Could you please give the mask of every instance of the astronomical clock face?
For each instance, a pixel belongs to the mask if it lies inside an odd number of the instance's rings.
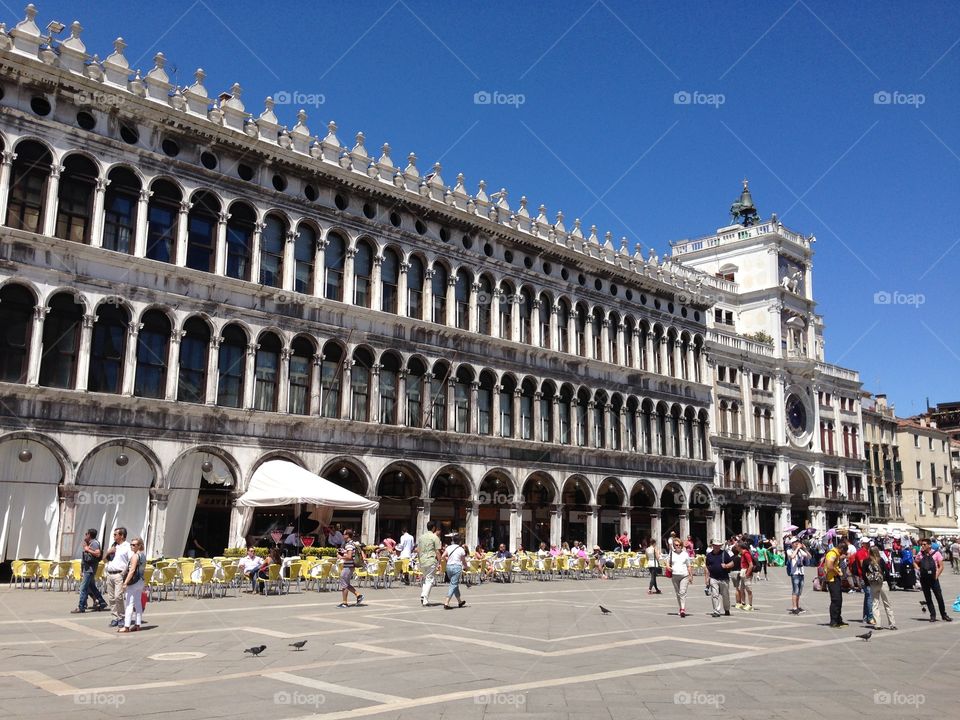
[[[801,399],[796,394],[792,394],[787,397],[785,409],[787,425],[793,435],[798,438],[804,435],[807,431],[808,418],[806,409]]]

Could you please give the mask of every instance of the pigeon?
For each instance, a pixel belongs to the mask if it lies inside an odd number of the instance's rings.
[[[601,605],[599,607],[601,611],[604,615],[613,613],[612,612],[612,611],[608,609]]]
[[[871,630],[866,633],[855,636],[865,641],[869,641],[872,636],[873,632],[872,630]]]
[[[266,645],[260,645],[262,646],[257,646],[250,648],[244,650],[244,653],[249,653],[257,657],[261,653],[266,649]]]
[[[307,640],[301,640],[303,641],[298,641],[290,644],[289,646],[294,648],[298,651],[302,650],[302,649],[305,645],[307,642]]]
[[[920,601],[921,612],[926,613],[927,611],[927,605],[926,601]]]

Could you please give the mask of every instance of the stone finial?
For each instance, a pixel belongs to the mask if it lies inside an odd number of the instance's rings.
[[[278,121],[277,117],[274,111],[275,105],[274,99],[269,95],[264,102],[264,110],[257,119],[261,122],[276,124]]]
[[[390,155],[391,151],[391,147],[387,142],[382,145],[381,151],[382,153],[378,161],[381,166],[390,168],[394,167],[392,159]]]
[[[475,197],[478,203],[484,203],[489,202],[489,197],[487,196],[486,189],[487,184],[485,180],[481,179],[478,184],[478,191]]]
[[[364,133],[361,131],[355,135],[355,144],[351,152],[356,156],[365,157],[363,158],[369,157],[365,147],[365,138]]]
[[[417,156],[412,152],[408,154],[408,165],[404,170],[404,174],[411,177],[419,177],[420,175],[419,171],[416,166]]]
[[[143,98],[146,94],[146,88],[141,77],[140,70],[137,70],[134,77],[128,81],[128,88],[130,92],[139,97]]]
[[[341,144],[336,135],[337,127],[335,121],[328,121],[328,132],[323,141],[323,143],[337,147],[341,147]]]
[[[580,218],[575,218],[574,223],[574,227],[570,234],[574,237],[579,239],[583,239],[582,226],[582,222]]]

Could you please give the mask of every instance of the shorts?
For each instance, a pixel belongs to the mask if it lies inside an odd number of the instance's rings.
[[[801,574],[795,574],[791,575],[792,595],[796,596],[800,596],[802,592],[804,581],[805,576]]]

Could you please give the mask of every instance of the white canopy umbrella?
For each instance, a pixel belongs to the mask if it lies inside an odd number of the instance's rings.
[[[284,460],[269,460],[259,467],[254,474],[247,490],[237,501],[237,506],[248,507],[263,507],[296,504],[309,504],[332,508],[365,510],[378,508],[379,503],[352,492],[300,467],[294,463]]]

